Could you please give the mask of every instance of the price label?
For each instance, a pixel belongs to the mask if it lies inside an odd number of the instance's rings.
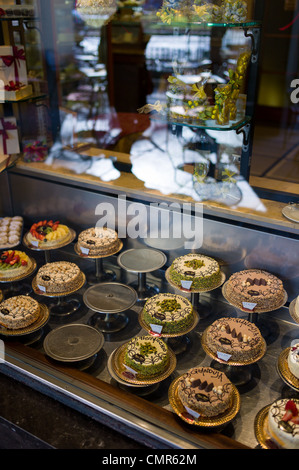
[[[88,248],[80,247],[82,255],[83,254],[88,255],[90,250]]]
[[[197,412],[185,406],[185,408],[188,414],[189,414],[196,419],[198,419],[200,416],[201,415]]]
[[[226,362],[231,358],[231,355],[226,353],[220,352],[218,351],[217,353],[217,357],[222,360]]]
[[[242,302],[242,305],[244,309],[248,310],[253,311],[257,304],[255,303],[246,302]]]
[[[124,364],[123,364],[125,368],[127,371],[128,372],[131,374],[133,374],[135,377],[137,373],[135,370]]]
[[[181,281],[181,287],[186,290],[190,290],[192,285],[193,281]]]
[[[45,293],[46,292],[46,288],[43,286],[37,285],[39,286],[37,286],[39,290]]]
[[[32,246],[37,247],[39,246],[39,242],[36,240],[32,240],[31,243]]]
[[[152,324],[150,324],[152,334],[153,333],[158,335],[162,335],[161,334],[163,327],[162,325]]]

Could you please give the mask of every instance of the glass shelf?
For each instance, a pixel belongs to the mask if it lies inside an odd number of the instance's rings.
[[[166,123],[170,125],[176,125],[189,127],[194,128],[211,130],[220,131],[228,131],[235,130],[239,129],[243,127],[251,121],[251,119],[248,115],[239,119],[232,121],[225,125],[218,125],[215,121],[211,120],[201,121],[197,120],[191,121],[183,119],[178,119],[176,120],[165,115],[160,115],[156,114],[149,117],[153,121]]]
[[[163,22],[157,21],[154,22],[152,17],[147,19],[146,16],[142,20],[142,24],[145,26],[147,31],[159,30],[160,34],[166,31],[173,30],[173,28],[186,28],[194,33],[197,31],[208,30],[212,28],[246,29],[251,28],[261,28],[261,21],[248,21],[240,23],[210,22],[191,21],[187,19],[180,21],[173,21],[169,24]]]
[[[28,96],[18,100],[5,100],[5,103],[15,104],[20,103],[37,101],[46,99],[48,95],[46,94],[32,94]]]

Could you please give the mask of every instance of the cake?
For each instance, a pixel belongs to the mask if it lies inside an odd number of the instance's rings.
[[[80,251],[84,254],[91,256],[98,256],[113,253],[117,250],[119,245],[119,241],[117,233],[113,229],[105,228],[94,227],[85,230],[80,233],[78,237],[78,247]]]
[[[264,341],[260,332],[254,323],[241,318],[220,318],[212,323],[206,330],[205,335],[207,346],[213,354],[218,355],[218,353],[222,353],[230,355],[230,360],[234,362],[240,362],[240,363],[253,360],[260,354],[264,345]]]
[[[29,296],[20,295],[18,296],[12,297],[5,300],[0,304],[0,325],[4,326],[5,328],[14,330],[24,328],[30,325],[35,322],[38,318],[40,313],[40,307],[37,301]]]
[[[169,364],[169,351],[167,345],[162,339],[148,335],[144,336],[135,337],[128,342],[125,348],[124,361],[124,365],[128,367],[136,372],[136,377],[140,379],[145,378],[150,378],[155,377],[163,373],[167,368]]]
[[[67,292],[77,288],[79,282],[81,277],[81,272],[79,268],[76,264],[70,262],[62,261],[47,263],[38,270],[36,278],[36,284],[40,290],[50,294],[53,293],[58,293]]]
[[[251,303],[256,304],[254,308],[269,311],[280,307],[284,301],[285,293],[282,281],[274,275],[263,270],[255,269],[250,269],[235,273],[230,277],[226,284],[226,296],[231,303],[239,308],[246,308],[242,303]]]
[[[23,221],[22,217],[18,216],[8,217],[0,218],[0,246],[7,248],[18,245],[21,240],[21,236],[23,225]]]
[[[192,254],[182,256],[175,259],[169,269],[169,276],[171,281],[179,287],[182,288],[182,281],[192,281],[191,289],[197,290],[212,289],[218,285],[221,279],[221,274],[220,267],[217,261],[210,257],[199,254]]]
[[[278,399],[270,406],[268,414],[268,430],[271,440],[276,444],[278,448],[285,449],[299,449],[299,399]]]
[[[5,279],[20,276],[28,271],[32,265],[32,263],[30,259],[25,252],[20,251],[16,250],[8,250],[1,253],[0,258],[0,279]]]
[[[177,333],[185,330],[193,323],[194,319],[193,307],[189,300],[181,296],[168,293],[162,293],[154,296],[147,300],[143,309],[143,320],[149,325],[153,324],[163,326],[162,333]]]
[[[31,244],[39,248],[54,247],[62,243],[67,242],[71,238],[71,234],[69,228],[58,221],[53,222],[52,220],[48,221],[44,220],[33,224],[30,229],[27,235],[27,241]]]
[[[184,407],[199,413],[200,416],[209,418],[218,416],[226,411],[232,405],[233,391],[233,386],[225,374],[210,367],[196,367],[189,370],[187,373],[183,374],[178,383],[178,389],[177,387],[178,396]]]
[[[296,299],[295,304],[295,315],[298,316],[299,316],[299,295]]]
[[[288,366],[291,373],[298,379],[299,379],[299,339],[297,343],[294,342],[291,346],[290,349],[288,356]]]

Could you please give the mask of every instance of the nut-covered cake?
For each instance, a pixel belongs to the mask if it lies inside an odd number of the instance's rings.
[[[77,287],[79,282],[81,278],[81,272],[79,268],[76,264],[70,262],[62,261],[47,263],[38,270],[36,278],[36,283],[39,289],[47,293],[59,293],[71,291]]]
[[[256,304],[255,309],[272,310],[281,306],[285,297],[285,293],[282,281],[274,275],[263,270],[254,269],[250,269],[235,273],[230,277],[226,284],[226,296],[230,302],[240,308],[244,308],[244,303]]]
[[[184,406],[200,414],[200,416],[207,417],[215,417],[226,411],[232,405],[233,391],[232,384],[226,376],[225,374],[210,367],[196,367],[189,370],[187,373],[183,374],[178,383],[178,396]]]
[[[253,360],[260,354],[264,345],[264,341],[260,332],[254,323],[241,318],[227,318],[223,317],[215,321],[207,328],[205,333],[206,343],[208,347],[214,355],[219,355],[218,353],[228,354],[231,361],[240,362],[240,363]]]
[[[0,324],[6,328],[14,330],[24,328],[30,325],[35,322],[38,318],[40,313],[40,307],[37,301],[29,296],[20,295],[18,296],[12,297],[5,300],[0,304]]]
[[[177,333],[185,330],[193,323],[194,319],[193,307],[189,300],[181,296],[169,293],[162,293],[154,296],[147,300],[143,309],[143,316],[145,323],[149,325],[153,324],[162,326],[162,333]]]
[[[220,267],[217,261],[210,257],[199,254],[194,254],[192,253],[187,255],[182,256],[175,259],[169,269],[169,275],[172,282],[181,288],[182,286],[182,281],[192,281],[191,289],[212,289],[218,285],[221,279],[221,274]]]
[[[52,220],[48,221],[44,220],[33,224],[30,229],[27,235],[27,241],[34,246],[41,248],[54,247],[67,241],[71,238],[71,234],[69,228],[58,221],[53,222]]]
[[[299,316],[299,296],[297,296],[295,303],[295,315],[298,316]]]
[[[32,267],[32,262],[25,252],[20,251],[16,250],[9,250],[3,251],[0,255],[0,279],[7,279],[16,277],[21,276],[27,272]]]
[[[135,337],[128,342],[125,349],[124,360],[124,364],[137,373],[136,377],[140,379],[145,378],[151,378],[161,374],[165,371],[169,364],[169,351],[167,345],[162,339],[148,335],[144,336]]]
[[[285,449],[299,449],[299,399],[278,399],[270,407],[268,414],[268,430],[271,440],[276,444],[278,448]]]
[[[299,339],[298,342],[291,345],[290,350],[288,356],[288,366],[291,373],[298,379],[299,379]]]
[[[85,230],[79,234],[78,239],[78,247],[80,251],[84,254],[91,256],[97,256],[104,255],[115,252],[119,245],[118,233],[111,229],[107,228],[94,227]]]

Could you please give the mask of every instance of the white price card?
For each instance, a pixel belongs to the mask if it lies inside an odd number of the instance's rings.
[[[126,367],[127,372],[128,372],[134,375],[134,376],[138,373],[133,369],[124,364],[125,369]]]
[[[82,253],[83,254],[88,255],[90,250],[88,248],[80,247],[80,249]]]
[[[217,355],[217,357],[222,360],[224,361],[228,361],[231,357],[231,355],[226,353],[220,352],[218,350]]]
[[[31,243],[32,246],[37,247],[39,246],[39,244],[38,240],[32,240]]]
[[[200,417],[200,413],[197,412],[185,406],[185,408],[188,414],[189,414],[195,418],[196,419],[198,419]]]
[[[150,324],[151,330],[154,333],[156,333],[160,335],[162,331],[163,327],[162,325],[152,324]]]
[[[46,292],[46,290],[45,286],[41,286],[39,285],[37,286],[40,291],[45,292]]]
[[[181,286],[183,289],[190,290],[192,285],[193,281],[181,281]]]
[[[244,309],[250,310],[254,310],[254,308],[255,308],[257,304],[255,303],[246,302],[242,302],[242,305]]]

